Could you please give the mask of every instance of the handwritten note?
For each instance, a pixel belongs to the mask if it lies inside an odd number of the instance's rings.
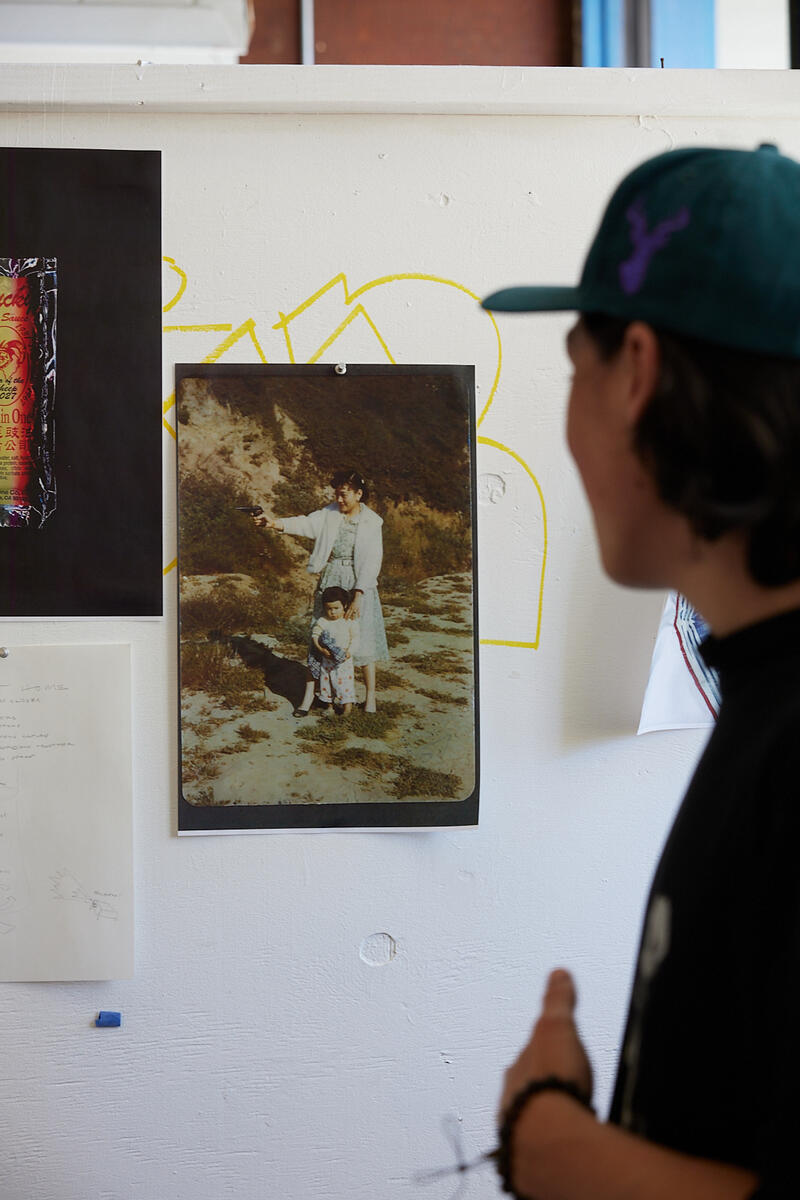
[[[133,974],[133,908],[130,708],[130,648],[126,645],[57,646],[10,646],[6,658],[0,658],[0,981],[108,979],[127,978]]]

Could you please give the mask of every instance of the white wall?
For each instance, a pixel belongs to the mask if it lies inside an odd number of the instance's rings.
[[[702,739],[693,733],[634,736],[662,596],[615,589],[599,573],[588,513],[561,437],[567,368],[561,342],[568,318],[502,319],[500,385],[479,433],[511,449],[535,474],[546,501],[549,535],[539,648],[482,647],[483,789],[480,828],[456,832],[293,834],[177,840],[175,832],[176,726],[176,583],[174,570],[165,576],[166,618],[161,622],[4,622],[6,643],[129,640],[133,647],[138,969],[133,982],[0,986],[2,1193],[6,1200],[214,1200],[226,1196],[305,1200],[411,1200],[414,1171],[449,1160],[438,1120],[455,1111],[470,1155],[490,1146],[500,1072],[528,1032],[546,971],[559,962],[574,969],[581,985],[581,1024],[597,1068],[600,1105],[607,1101],[647,877]],[[480,405],[487,401],[498,364],[498,338],[470,296],[516,280],[571,281],[610,188],[628,166],[671,145],[775,141],[798,154],[800,142],[788,74],[362,69],[11,68],[0,77],[0,139],[18,145],[159,148],[164,152],[164,251],[187,276],[187,289],[165,323],[251,325],[267,359],[286,360],[286,345],[272,326],[342,271],[351,290],[383,277],[419,272],[450,282],[399,280],[376,285],[360,298],[400,361],[476,362]],[[480,508],[482,632],[500,640],[530,640],[543,549],[541,513],[532,482],[516,458],[483,442],[478,472],[504,475],[506,495]],[[351,309],[339,284],[295,323],[297,358],[307,357]],[[223,333],[165,333],[163,395],[170,393],[172,363],[204,357]],[[377,361],[379,350],[365,321],[355,321],[326,358]],[[164,430],[166,563],[175,553],[173,438]],[[397,954],[386,966],[371,966],[359,956],[363,940],[378,931],[396,938]],[[91,1020],[102,1006],[123,1011],[121,1030],[94,1030]],[[496,1195],[489,1172],[471,1184],[472,1197]],[[255,344],[245,337],[227,357],[256,360]],[[176,292],[177,272],[165,264],[165,304]],[[426,1191],[433,1200],[451,1195],[448,1182]]]
[[[758,0],[757,4],[749,0],[715,0],[715,22],[716,66],[720,68],[755,69],[786,68],[790,67],[789,0]]]

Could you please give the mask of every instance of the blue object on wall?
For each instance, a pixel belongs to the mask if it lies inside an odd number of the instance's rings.
[[[113,1011],[100,1011],[95,1022],[95,1027],[119,1027],[121,1024],[121,1013]]]

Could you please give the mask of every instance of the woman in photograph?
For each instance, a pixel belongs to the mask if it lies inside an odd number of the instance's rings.
[[[356,470],[336,471],[330,481],[335,493],[334,502],[307,515],[275,519],[262,516],[254,517],[256,524],[267,529],[315,539],[306,570],[320,576],[314,598],[312,625],[324,615],[322,593],[329,587],[343,588],[352,597],[346,609],[346,619],[359,621],[358,647],[353,657],[355,666],[362,668],[366,691],[365,712],[376,712],[376,663],[389,657],[382,611],[378,591],[378,576],[382,561],[382,518],[366,505],[367,487],[363,478]],[[305,716],[312,705],[314,682],[312,678],[307,684],[302,702],[294,711],[296,716]]]

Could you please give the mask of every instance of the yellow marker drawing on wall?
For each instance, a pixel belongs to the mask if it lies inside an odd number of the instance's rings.
[[[538,589],[537,610],[535,635],[533,640],[516,640],[489,638],[480,638],[481,644],[506,646],[531,649],[538,649],[541,630],[545,572],[548,546],[546,505],[540,484],[528,465],[518,453],[511,448],[491,438],[481,435],[477,439],[479,444],[490,446],[509,456],[523,468],[526,474],[534,484],[540,505],[543,527],[542,558]]]
[[[170,311],[180,300],[186,289],[188,280],[184,271],[178,266],[173,258],[167,256],[163,256],[163,260],[169,267],[173,271],[179,276],[179,285],[175,294],[162,308],[163,313]]]
[[[283,331],[290,363],[297,361],[289,326],[334,289],[340,286],[343,290],[345,306],[349,306],[374,289],[406,281],[430,283],[452,288],[466,295],[478,304],[480,299],[474,292],[458,282],[428,273],[411,272],[387,275],[371,280],[350,292],[346,274],[341,271],[288,314],[279,313],[280,319],[272,328]],[[369,323],[388,361],[394,364],[396,360],[389,349],[388,343],[363,305],[359,303],[314,351],[306,361],[315,363],[357,317],[361,316]],[[491,406],[499,383],[502,364],[502,346],[498,327],[493,314],[485,311],[484,316],[489,319],[494,329],[497,345],[497,362],[493,380],[487,400],[477,419],[477,426],[481,425]]]
[[[235,345],[244,338],[250,339],[262,363],[267,361],[255,332],[256,326],[253,317],[245,319],[235,330],[232,323],[191,323],[162,325],[162,334],[175,333],[193,333],[222,332],[229,334],[199,360],[203,363],[212,363],[217,361]],[[174,259],[168,256],[163,256],[163,261],[179,278],[179,285],[175,294],[161,309],[165,314],[177,305],[185,293],[188,282],[187,275]],[[172,391],[162,403],[162,422],[166,431],[175,439],[176,433],[174,428],[166,419],[166,415],[175,404],[175,395]],[[170,564],[165,573],[174,565]]]
[[[289,362],[317,363],[347,331],[361,325],[378,347],[382,357],[392,364],[398,361],[390,346],[392,340],[361,300],[364,296],[399,283],[420,282],[453,289],[479,304],[479,296],[458,282],[428,273],[409,272],[381,276],[350,290],[346,274],[339,272],[288,313],[278,312],[278,320],[271,328],[283,335]],[[513,448],[488,437],[478,436],[478,443],[493,447],[509,457],[521,467],[536,489],[543,525],[542,565],[537,589],[536,626],[533,638],[480,638],[481,644],[537,649],[540,641],[547,546],[547,518],[544,497],[538,481],[526,462]],[[228,336],[212,348],[200,361],[207,363],[216,362],[243,338],[250,338],[262,363],[268,362],[256,334],[255,320],[249,317],[234,330],[232,324],[172,324],[163,326],[164,334],[185,333],[226,332]],[[296,326],[308,315],[321,318],[331,320],[333,327],[319,341],[319,333],[303,355],[298,354]],[[498,327],[492,313],[485,312],[480,315],[491,322],[496,342],[496,363],[489,393],[476,422],[479,428],[489,414],[498,389],[502,367],[502,345]],[[177,305],[187,288],[187,276],[171,257],[163,260],[179,277],[179,289],[163,309],[165,313]],[[175,397],[173,392],[163,401],[164,427],[174,439],[176,430],[166,419],[167,412],[174,406]],[[336,291],[339,290],[347,313],[342,317],[333,315],[335,306],[342,307]],[[176,567],[176,559],[163,569],[165,574]],[[331,313],[324,311],[327,303]]]

